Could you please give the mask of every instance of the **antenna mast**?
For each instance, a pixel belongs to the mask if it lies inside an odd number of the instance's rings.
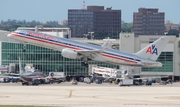
[[[83,5],[82,9],[86,9],[85,5],[85,1],[83,1]]]

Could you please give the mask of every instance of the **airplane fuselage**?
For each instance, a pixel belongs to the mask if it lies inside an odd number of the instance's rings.
[[[8,36],[11,37],[11,38],[21,42],[22,43],[27,43],[42,47],[49,48],[55,50],[61,51],[61,53],[63,49],[78,50],[99,50],[103,49],[103,47],[96,45],[89,44],[81,42],[76,41],[69,39],[59,37],[45,34],[32,31],[16,31],[14,32],[9,34]],[[98,54],[91,59],[97,61],[105,62],[118,65],[136,66],[145,67],[161,67],[162,65],[161,63],[150,60],[137,56],[134,54],[116,50],[114,49],[108,49],[99,54]]]
[[[43,79],[45,77],[42,72],[24,72],[20,74],[20,76],[21,80],[25,82],[32,83],[34,79]]]

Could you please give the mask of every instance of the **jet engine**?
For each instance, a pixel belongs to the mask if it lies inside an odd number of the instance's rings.
[[[61,55],[66,58],[75,59],[79,59],[83,56],[79,55],[78,54],[78,53],[70,49],[63,49]]]

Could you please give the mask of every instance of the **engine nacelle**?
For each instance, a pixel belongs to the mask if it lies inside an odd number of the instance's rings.
[[[80,55],[78,55],[78,53],[70,49],[63,49],[61,55],[66,58],[75,59],[80,59]]]

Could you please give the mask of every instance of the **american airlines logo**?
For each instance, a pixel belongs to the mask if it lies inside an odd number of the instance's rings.
[[[148,48],[146,51],[146,53],[154,54],[158,55],[158,51],[156,47],[154,46],[156,45],[153,45],[149,47]]]
[[[54,37],[46,35],[39,33],[33,32],[29,32],[30,35],[37,36],[37,37],[49,39],[54,40]]]

